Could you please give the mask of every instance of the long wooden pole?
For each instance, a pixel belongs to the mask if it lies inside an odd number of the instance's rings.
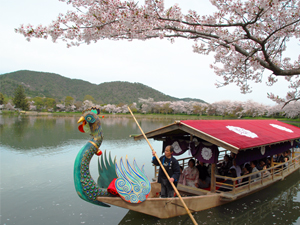
[[[134,119],[140,130],[147,142],[155,156],[159,164],[166,176],[169,181],[170,179],[170,178],[167,172],[162,164],[160,160],[150,143],[142,129],[137,121],[130,108],[128,107],[129,112],[130,112]],[[183,205],[189,215],[191,219],[195,225],[198,225],[191,213],[189,209],[187,207],[180,194],[175,186],[173,182],[170,182],[173,188]]]

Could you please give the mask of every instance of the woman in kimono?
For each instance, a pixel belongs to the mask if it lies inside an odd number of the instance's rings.
[[[183,177],[184,175],[183,185],[189,186],[192,187],[197,187],[196,184],[198,184],[199,175],[199,171],[198,170],[195,166],[195,161],[194,159],[190,159],[188,163],[188,167],[183,170]]]

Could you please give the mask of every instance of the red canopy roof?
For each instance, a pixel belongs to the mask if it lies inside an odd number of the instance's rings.
[[[300,128],[275,120],[187,120],[183,121],[180,121],[180,123],[198,131],[206,135],[210,135],[212,139],[217,139],[228,144],[233,146],[239,149],[244,149],[276,143],[281,142],[294,140],[300,138]]]

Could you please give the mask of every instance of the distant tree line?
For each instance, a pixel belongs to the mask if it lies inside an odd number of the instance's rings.
[[[40,97],[29,98],[25,96],[23,86],[19,85],[15,92],[14,97],[10,99],[0,93],[0,109],[13,110],[26,110],[37,111],[60,112],[73,112],[82,111],[93,106],[99,107],[104,113],[128,113],[128,105],[134,113],[155,114],[177,114],[217,116],[221,116],[241,118],[246,117],[277,117],[300,118],[300,102],[293,102],[287,105],[283,109],[283,104],[278,104],[274,106],[270,106],[262,104],[249,100],[245,102],[239,101],[220,101],[209,104],[196,101],[156,101],[152,98],[145,99],[139,98],[138,103],[126,104],[121,103],[117,104],[108,104],[100,105],[96,103],[94,98],[90,95],[86,95],[83,102],[77,101],[71,96],[66,96],[64,101],[57,102],[54,98]]]

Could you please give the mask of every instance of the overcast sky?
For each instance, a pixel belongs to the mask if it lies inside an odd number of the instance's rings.
[[[96,44],[84,45],[77,47],[67,48],[64,42],[54,43],[50,40],[32,39],[30,43],[21,35],[13,31],[22,24],[47,25],[56,18],[59,12],[65,12],[68,7],[65,3],[54,0],[2,0],[0,4],[1,12],[0,17],[1,25],[0,48],[1,52],[0,57],[0,74],[12,72],[19,70],[30,70],[55,73],[65,77],[84,80],[96,84],[113,81],[119,81],[138,82],[151,87],[165,94],[179,98],[198,98],[210,103],[223,100],[242,101],[251,100],[268,105],[275,105],[272,101],[267,98],[267,92],[274,92],[283,97],[287,90],[287,83],[284,79],[276,86],[268,87],[264,84],[253,84],[253,93],[245,95],[240,93],[239,88],[233,85],[217,89],[214,84],[218,81],[222,81],[221,77],[216,76],[209,66],[213,61],[213,55],[204,56],[192,52],[193,41],[176,39],[174,45],[166,40],[132,41],[100,41]],[[214,10],[208,0],[196,1],[176,0],[167,0],[166,6],[176,2],[186,11],[190,8],[194,9],[201,14],[208,14]],[[297,55],[300,50],[298,45],[294,47],[293,54]]]

